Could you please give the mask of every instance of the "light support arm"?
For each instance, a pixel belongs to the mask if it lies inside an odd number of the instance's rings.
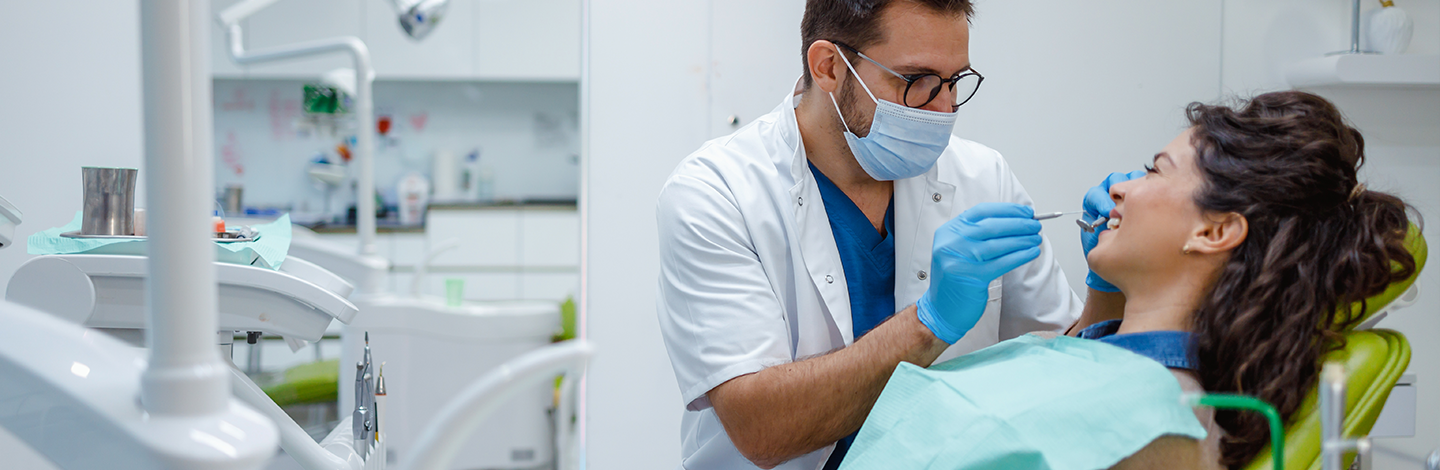
[[[216,273],[212,265],[215,256],[209,222],[213,191],[211,82],[208,69],[208,2],[141,1],[141,14],[144,138],[149,237],[151,246],[165,247],[149,253],[146,303],[149,355],[148,366],[142,376],[141,402],[152,416],[196,416],[221,412],[229,406],[229,376],[213,341],[218,324]]]
[[[345,52],[351,56],[356,74],[355,116],[357,124],[355,162],[359,169],[356,199],[357,215],[357,233],[360,239],[359,255],[374,255],[376,251],[375,207],[374,200],[375,187],[373,158],[374,146],[373,84],[374,72],[367,47],[360,39],[353,37],[342,37],[310,41],[246,52],[243,43],[243,31],[238,22],[276,0],[251,0],[234,6],[221,13],[218,18],[226,28],[231,58],[238,64],[248,64],[338,52]]]

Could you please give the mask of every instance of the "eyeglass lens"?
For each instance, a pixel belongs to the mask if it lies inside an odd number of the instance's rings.
[[[952,105],[957,107],[964,104],[974,95],[978,88],[981,80],[978,74],[969,73],[961,75],[956,82],[950,83],[943,80],[937,75],[925,75],[909,85],[905,98],[905,105],[911,107],[923,107],[941,95],[942,91],[947,91],[953,101]]]

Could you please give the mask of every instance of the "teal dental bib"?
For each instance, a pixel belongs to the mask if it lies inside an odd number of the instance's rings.
[[[1103,342],[1061,336],[1050,339],[1028,334],[925,369],[903,362],[894,372],[847,455],[841,470],[878,469],[1019,469],[1087,470],[1109,468],[1164,435],[1179,435],[1202,441],[1207,434],[1191,409],[1181,402],[1182,388],[1169,370],[1151,359]]]

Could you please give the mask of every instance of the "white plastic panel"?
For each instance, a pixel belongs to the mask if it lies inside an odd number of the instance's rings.
[[[1416,427],[1416,420],[1417,390],[1414,384],[1415,375],[1406,373],[1392,390],[1380,414],[1376,420],[1370,434],[1371,437],[1411,437],[1415,435]]]

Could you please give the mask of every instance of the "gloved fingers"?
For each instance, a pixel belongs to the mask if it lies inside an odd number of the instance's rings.
[[[994,260],[1018,251],[1039,247],[1044,239],[1038,235],[1027,235],[1025,236],[1005,237],[959,244],[947,245],[940,248],[940,252],[962,259],[980,263],[990,263]]]
[[[1034,211],[1032,207],[1011,203],[998,203],[992,202],[976,204],[962,213],[959,218],[972,223],[985,219],[992,218],[1010,218],[1033,219],[1034,215]]]
[[[975,221],[967,221],[959,226],[959,233],[966,238],[973,240],[987,240],[999,238],[1033,235],[1040,233],[1041,223],[1031,218],[1006,218],[988,218]]]
[[[1114,184],[1116,184],[1145,176],[1146,172],[1145,170],[1137,170],[1126,173],[1115,172],[1110,174],[1102,184],[1104,189],[1108,191]]]
[[[1037,245],[1030,248],[1012,252],[997,258],[990,262],[997,278],[1013,270],[1038,258],[1041,252],[1041,248]]]
[[[1082,206],[1084,211],[1083,218],[1087,223],[1092,222],[1097,218],[1102,215],[1108,214],[1115,206],[1114,202],[1111,198],[1108,190],[1099,186],[1095,186],[1088,190],[1084,198]]]
[[[1115,207],[1109,193],[1113,185],[1145,176],[1146,170],[1137,170],[1127,173],[1114,172],[1107,176],[1101,183],[1087,191],[1083,203],[1084,213],[1086,222],[1093,222],[1096,217],[1108,214],[1110,210]]]

